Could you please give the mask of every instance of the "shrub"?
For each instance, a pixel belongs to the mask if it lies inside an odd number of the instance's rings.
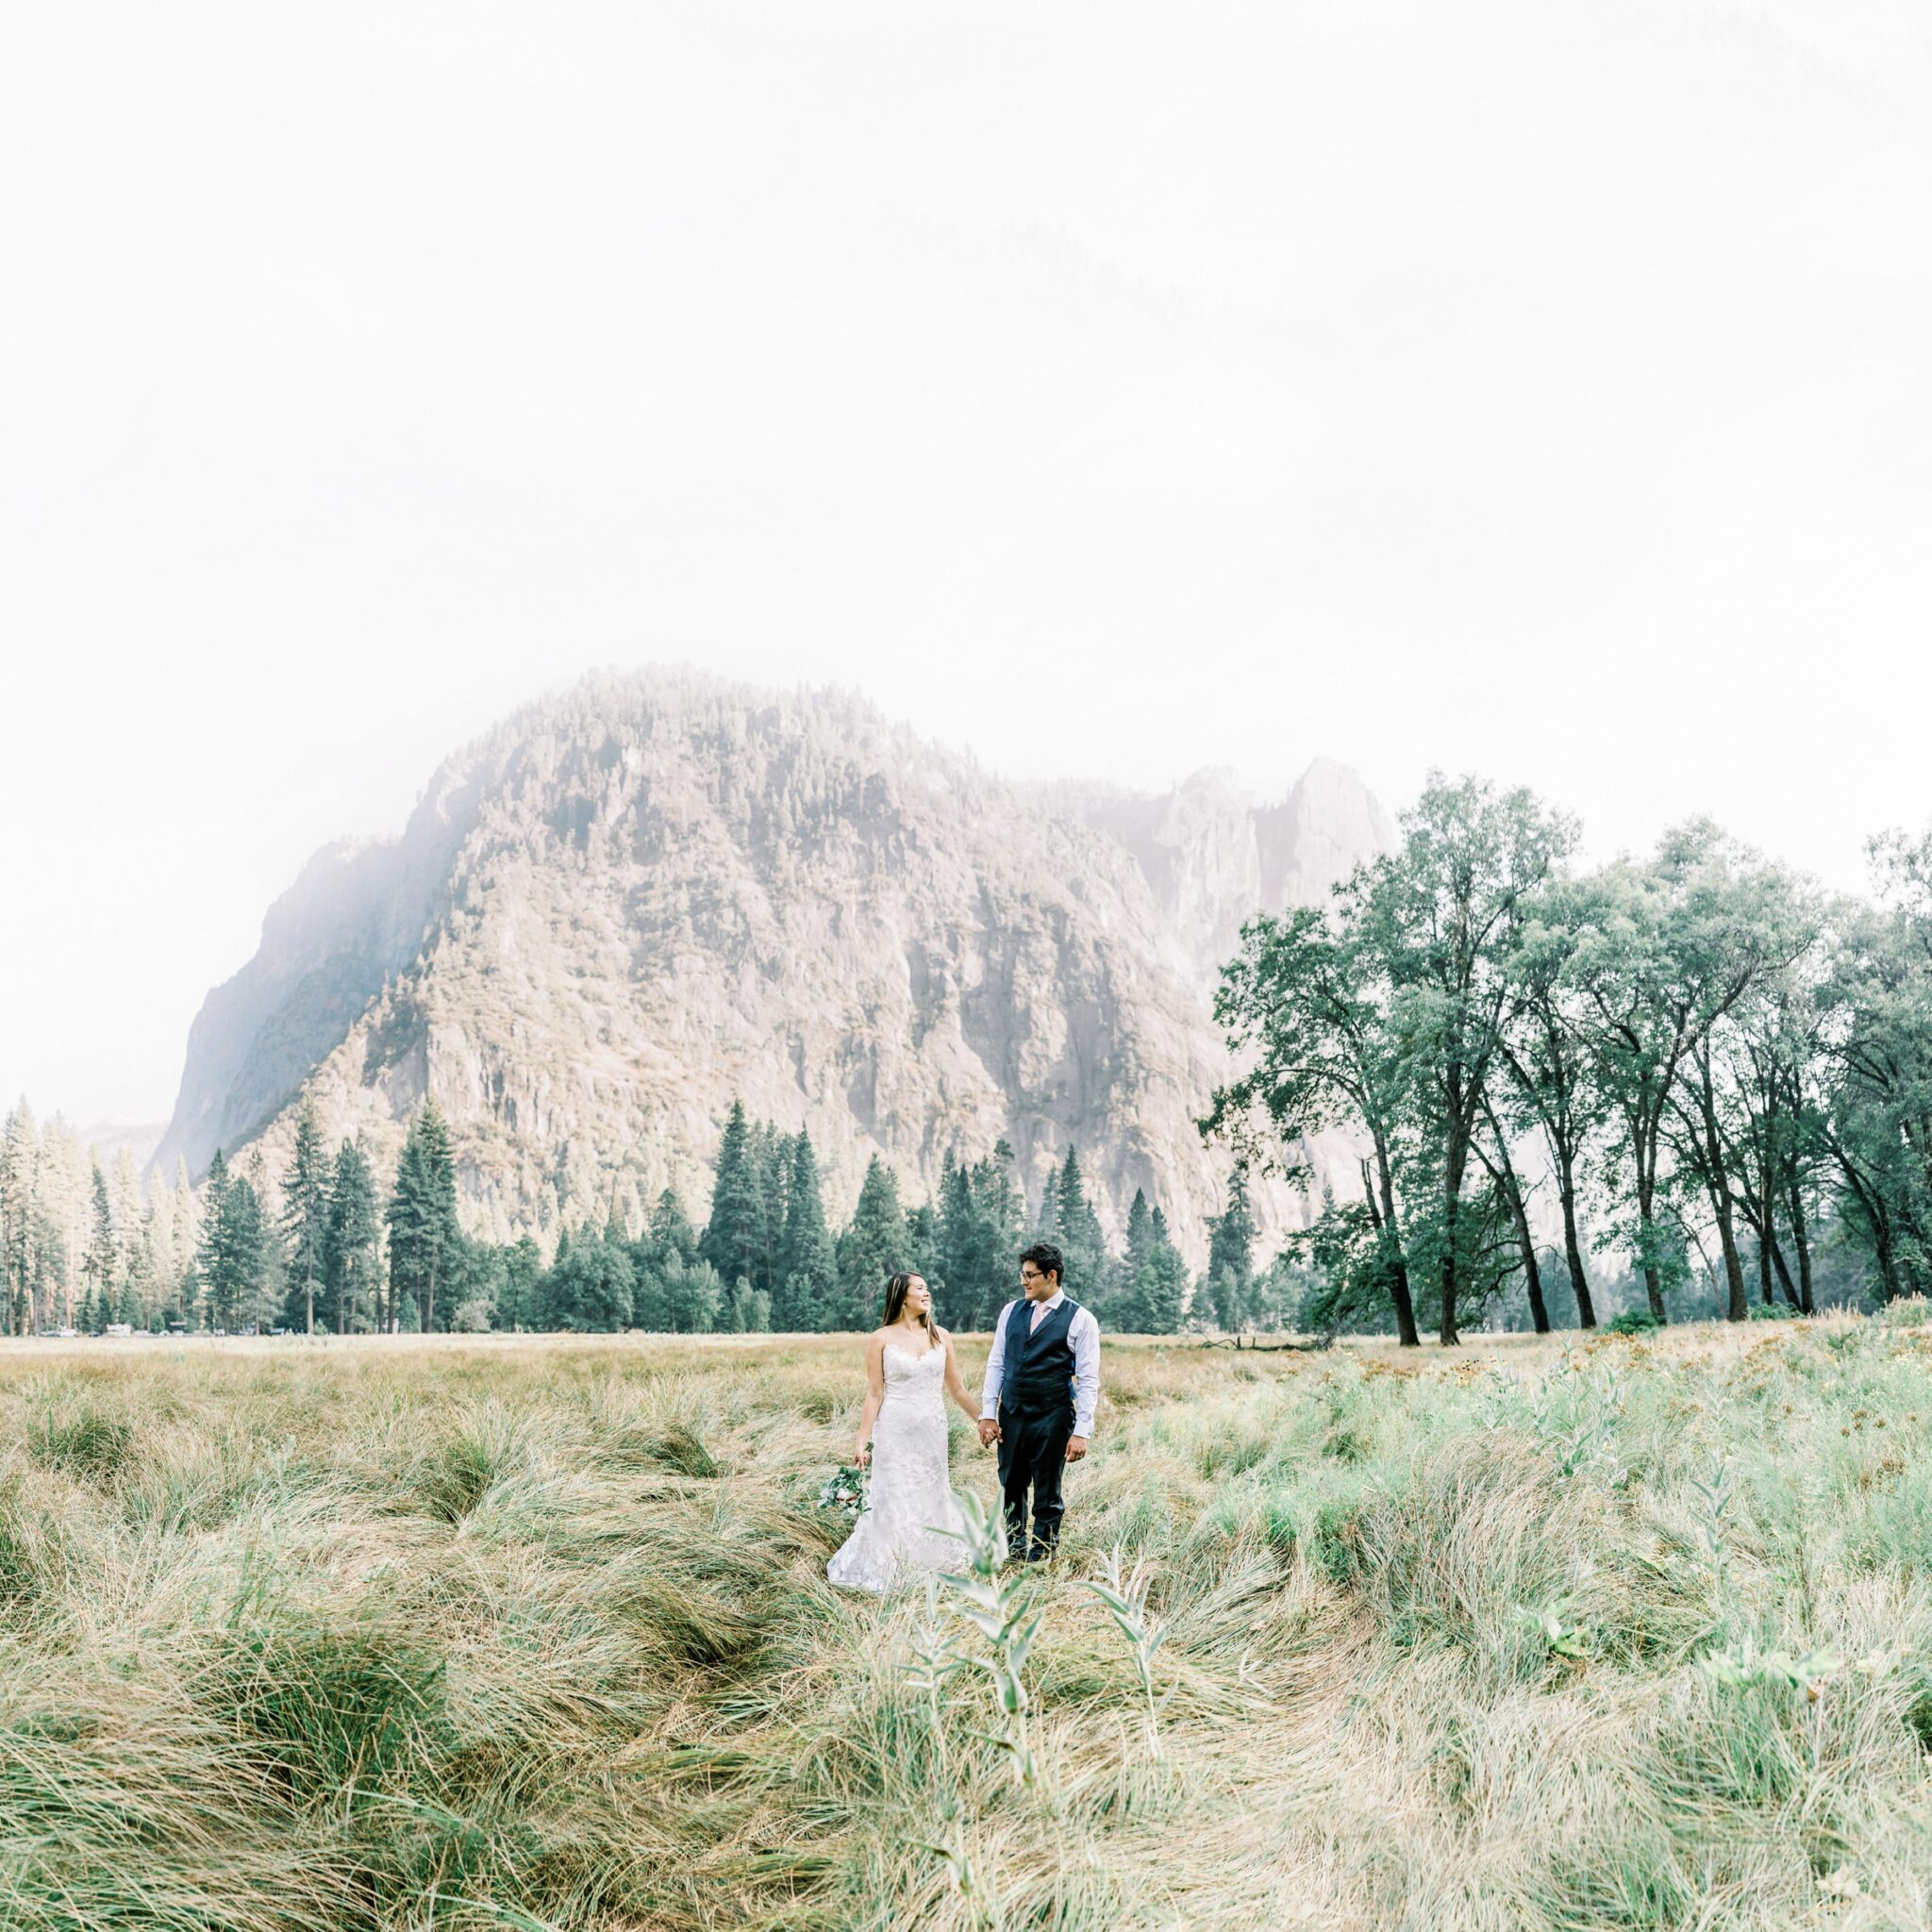
[[[1647,1334],[1657,1331],[1661,1325],[1654,1313],[1647,1308],[1632,1308],[1620,1313],[1607,1322],[1600,1324],[1599,1332],[1608,1335],[1630,1337]]]

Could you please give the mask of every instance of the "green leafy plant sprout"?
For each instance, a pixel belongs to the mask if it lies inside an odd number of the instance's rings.
[[[1708,1478],[1687,1477],[1687,1486],[1704,1506],[1698,1528],[1702,1555],[1711,1575],[1715,1607],[1721,1614],[1731,1595],[1727,1548],[1737,1505],[1736,1491],[1728,1463],[1721,1452],[1713,1454]]]
[[[1854,1660],[1832,1649],[1818,1649],[1797,1657],[1784,1650],[1758,1650],[1748,1636],[1739,1647],[1707,1655],[1698,1659],[1699,1668],[1715,1682],[1735,1688],[1774,1684],[1804,1690],[1808,1700],[1816,1702],[1824,1683],[1849,1670],[1869,1673],[1883,1666],[1882,1657]]]
[[[1591,1654],[1591,1634],[1586,1625],[1569,1621],[1573,1602],[1566,1595],[1545,1608],[1538,1609],[1519,1605],[1514,1607],[1515,1620],[1541,1634],[1550,1655],[1578,1661],[1586,1660]]]
[[[942,1579],[955,1612],[980,1634],[986,1652],[964,1660],[988,1674],[1002,1731],[974,1733],[1007,1752],[1017,1784],[1031,1790],[1037,1786],[1038,1773],[1026,1724],[1030,1703],[1024,1678],[1024,1664],[1040,1626],[1041,1613],[1031,1607],[1026,1585],[1021,1577],[1001,1575],[1010,1551],[1003,1515],[987,1510],[972,1492],[955,1492],[965,1528],[954,1533],[966,1544],[967,1563],[964,1573],[949,1574]]]
[[[967,1660],[958,1656],[948,1640],[940,1613],[938,1578],[927,1575],[925,1612],[914,1630],[912,1661],[901,1667],[911,1688],[924,1701],[933,1738],[938,1767],[943,1773],[947,1757],[943,1716],[945,1683],[958,1672],[968,1667]]]
[[[1596,1474],[1612,1490],[1623,1488],[1631,1475],[1617,1450],[1618,1432],[1625,1409],[1626,1389],[1624,1376],[1612,1367],[1578,1368],[1567,1355],[1548,1373],[1527,1402],[1532,1429],[1555,1451],[1558,1474],[1565,1479],[1583,1474]]]
[[[973,1914],[973,1924],[987,1932],[996,1932],[1001,1923],[1001,1908],[995,1890],[974,1865],[965,1846],[964,1824],[957,1798],[948,1798],[941,1807],[941,1823],[946,1828],[946,1836],[941,1840],[917,1840],[917,1846],[938,1857],[945,1868],[950,1884]]]
[[[1101,1578],[1087,1580],[1084,1586],[1101,1600],[1132,1647],[1145,1702],[1144,1722],[1149,1753],[1157,1761],[1162,1757],[1158,1720],[1178,1686],[1177,1681],[1157,1695],[1153,1669],[1155,1657],[1169,1630],[1150,1618],[1148,1611],[1149,1578],[1142,1559],[1137,1559],[1131,1571],[1124,1573],[1122,1547],[1117,1543],[1103,1557]]]

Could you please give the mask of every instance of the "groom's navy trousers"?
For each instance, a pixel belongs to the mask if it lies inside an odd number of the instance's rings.
[[[1074,1426],[1074,1357],[1068,1334],[1079,1306],[1067,1299],[1043,1318],[1037,1330],[1030,1328],[1031,1304],[1022,1299],[1008,1314],[998,1418],[1001,1432],[998,1459],[1009,1542],[1013,1552],[1032,1561],[1051,1555],[1058,1544],[1063,1508],[1061,1487],[1067,1447]],[[1029,1492],[1032,1517],[1030,1537],[1027,1524]]]

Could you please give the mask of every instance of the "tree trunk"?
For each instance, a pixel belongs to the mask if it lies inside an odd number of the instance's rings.
[[[1653,1177],[1640,1173],[1638,1191],[1641,1264],[1649,1309],[1655,1321],[1661,1326],[1668,1322],[1656,1258],[1656,1224],[1654,1217],[1655,1182]]]
[[[1749,1314],[1748,1292],[1735,1234],[1734,1220],[1727,1191],[1721,1181],[1711,1191],[1724,1261],[1727,1294],[1726,1319],[1735,1322],[1747,1321]]]
[[[1572,1287],[1577,1307],[1579,1324],[1583,1329],[1592,1329],[1598,1324],[1581,1253],[1576,1222],[1574,1186],[1570,1158],[1566,1155],[1559,1170],[1559,1179],[1567,1264]]]
[[[1879,1197],[1866,1186],[1851,1161],[1835,1149],[1839,1167],[1866,1214],[1873,1235],[1875,1259],[1879,1267],[1883,1297],[1888,1302],[1898,1299],[1902,1292],[1889,1217]]]
[[[1802,1200],[1803,1188],[1794,1178],[1790,1190],[1790,1217],[1794,1241],[1798,1252],[1800,1307],[1807,1315],[1815,1312],[1811,1258],[1808,1231]]]
[[[1794,1309],[1803,1310],[1803,1303],[1798,1290],[1792,1279],[1783,1250],[1774,1232],[1767,1232],[1766,1240],[1777,1278],[1789,1305]]]
[[[1466,1167],[1468,1149],[1468,1134],[1458,1122],[1452,1121],[1445,1148],[1444,1196],[1444,1248],[1441,1268],[1441,1301],[1439,1338],[1441,1346],[1459,1346],[1456,1305],[1459,1282],[1458,1253],[1460,1193]]]
[[[1477,1151],[1508,1202],[1523,1259],[1525,1289],[1536,1334],[1551,1333],[1551,1324],[1543,1296],[1540,1268],[1534,1240],[1529,1226],[1521,1186],[1509,1156],[1506,1139],[1492,1110],[1486,1108],[1486,1115],[1496,1141],[1497,1160],[1491,1164],[1478,1143]]]
[[[1700,1057],[1698,1100],[1705,1144],[1706,1181],[1719,1232],[1727,1292],[1726,1319],[1737,1323],[1749,1319],[1748,1294],[1737,1243],[1729,1184],[1719,1141],[1714,1087],[1708,1056]]]
[[[1390,1259],[1391,1274],[1391,1296],[1397,1321],[1399,1346],[1420,1347],[1420,1340],[1414,1314],[1412,1293],[1402,1245],[1392,1186],[1392,1173],[1383,1136],[1378,1130],[1374,1137],[1377,1185],[1381,1197],[1382,1227]]]
[[[1514,1184],[1512,1175],[1508,1192],[1520,1247],[1523,1257],[1525,1289],[1531,1313],[1534,1332],[1543,1334],[1551,1333],[1551,1324],[1544,1300],[1536,1246],[1519,1190]]]

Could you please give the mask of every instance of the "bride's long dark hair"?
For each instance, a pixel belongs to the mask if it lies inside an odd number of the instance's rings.
[[[916,1280],[923,1281],[923,1277],[914,1273],[896,1273],[890,1277],[887,1287],[882,1325],[890,1327],[898,1322],[903,1312],[909,1285]],[[938,1337],[929,1302],[922,1321],[930,1341],[937,1345]]]

